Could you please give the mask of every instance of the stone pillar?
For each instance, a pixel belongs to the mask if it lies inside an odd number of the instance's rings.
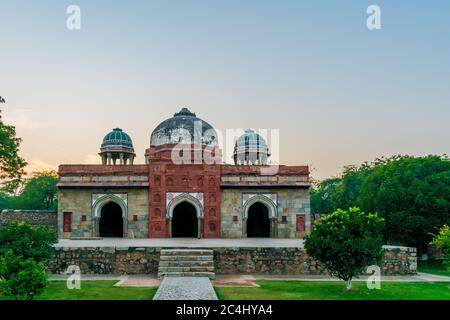
[[[271,235],[269,235],[273,238],[277,238],[278,236],[278,221],[277,217],[275,217],[271,219]]]
[[[107,158],[106,154],[101,154],[102,164],[102,165],[106,165],[107,163]]]
[[[100,236],[99,231],[99,217],[95,217],[91,220],[93,221],[92,224],[93,222],[92,229],[92,236],[94,237],[98,237]]]
[[[202,233],[203,221],[203,217],[198,217],[198,239],[202,238]]]
[[[120,160],[120,165],[123,165],[124,163],[124,154],[122,153],[121,152],[119,156]]]
[[[172,219],[171,217],[167,217],[167,221],[166,219],[168,226],[167,224],[168,229],[167,227],[168,233],[168,237],[171,238],[172,236]]]
[[[242,238],[247,238],[247,218],[243,218],[242,221]]]
[[[130,165],[133,165],[134,164],[134,160],[135,156],[133,155],[131,155],[129,159],[130,161]]]
[[[111,153],[107,153],[107,164],[110,165],[111,165]]]
[[[128,236],[128,222],[127,217],[123,217],[123,238],[127,238]]]

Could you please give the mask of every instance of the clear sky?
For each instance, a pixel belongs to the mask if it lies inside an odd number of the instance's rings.
[[[130,134],[134,142],[138,163],[142,163],[152,130],[184,105],[218,129],[235,128],[280,128],[280,161],[285,164],[308,164],[313,168],[312,177],[321,178],[336,175],[344,166],[395,154],[449,154],[450,147],[450,1],[385,1],[377,0],[331,1],[199,0],[129,1],[42,1],[0,0],[0,93],[8,102],[1,105],[4,121],[16,125],[19,136],[23,138],[21,154],[30,164],[29,170],[56,166],[62,163],[99,163],[98,151],[103,136],[113,128],[120,127]],[[66,7],[72,3],[81,7],[81,30],[71,31],[66,28]],[[367,6],[375,4],[381,8],[381,30],[369,31],[366,26]]]

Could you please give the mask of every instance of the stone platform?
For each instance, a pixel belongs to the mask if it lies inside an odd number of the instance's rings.
[[[80,267],[82,274],[157,274],[162,250],[173,249],[187,249],[191,248],[213,250],[215,275],[236,275],[240,274],[255,275],[316,275],[325,274],[323,267],[315,260],[307,254],[301,239],[271,239],[267,238],[237,239],[184,239],[180,238],[164,239],[113,239],[109,238],[100,240],[65,240],[61,239],[55,247],[55,256],[47,265],[47,270],[52,273],[61,274],[66,272],[68,266],[75,265]],[[383,275],[416,275],[417,264],[416,249],[407,247],[384,246],[385,258],[380,267]]]
[[[284,239],[262,238],[232,239],[206,239],[184,238],[159,238],[135,239],[113,238],[104,238],[102,239],[78,240],[64,239],[60,239],[55,247],[77,248],[86,247],[142,247],[147,248],[151,247],[160,248],[224,248],[237,247],[260,248],[292,248],[303,247],[303,239]]]

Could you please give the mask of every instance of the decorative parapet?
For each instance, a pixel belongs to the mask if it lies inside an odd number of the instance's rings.
[[[129,165],[125,166],[99,165],[61,165],[59,168],[59,179],[57,187],[61,188],[66,187],[148,187],[148,166],[144,165]]]
[[[265,175],[261,169],[268,166],[230,165],[221,165],[221,187],[270,187],[274,186],[279,187],[293,187],[308,188],[310,187],[309,174],[309,170],[308,166],[279,166],[279,167],[275,175]]]

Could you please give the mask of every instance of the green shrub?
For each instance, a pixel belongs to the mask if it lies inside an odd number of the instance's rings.
[[[444,256],[444,264],[450,272],[450,228],[448,225],[444,225],[440,230],[438,234],[433,237],[433,241],[429,244],[431,244],[442,250],[442,252]]]
[[[350,208],[347,210],[338,209],[321,220],[318,224],[316,223],[310,235],[305,238],[305,247],[308,254],[320,262],[332,276],[336,276],[347,282],[347,289],[351,291],[352,285],[352,278],[362,273],[367,266],[381,263],[383,257],[382,240],[382,231],[384,220],[375,214],[367,214],[363,212],[358,208]]]
[[[47,286],[47,276],[45,272],[45,266],[43,262],[47,259],[51,258],[53,254],[53,250],[52,246],[57,240],[57,235],[44,227],[34,228],[23,222],[13,222],[8,224],[0,230],[0,288],[3,294],[9,296],[19,299],[31,300],[36,295],[40,293]]]
[[[50,231],[45,227],[32,228],[29,224],[22,222],[11,222],[1,229],[0,230],[0,256],[4,256],[7,251],[12,251],[14,255],[22,257],[25,260],[31,258],[38,262],[42,262],[47,259],[51,258],[53,254],[53,250],[52,246],[57,242],[57,237],[55,233]]]
[[[8,251],[4,256],[0,257],[0,279],[2,280],[0,283],[0,289],[4,295],[14,297],[15,299],[30,300],[35,296],[41,293],[47,284],[47,276],[45,272],[45,267],[43,263],[34,261],[32,258],[24,259],[22,257],[14,255],[12,251]]]

